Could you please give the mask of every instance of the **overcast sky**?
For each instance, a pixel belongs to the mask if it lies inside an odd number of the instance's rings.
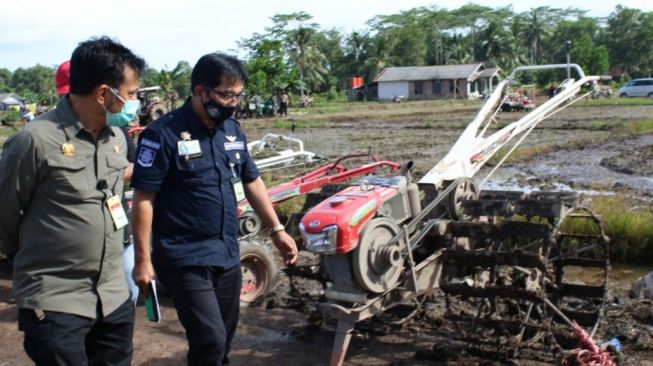
[[[106,1],[84,0],[3,0],[0,12],[0,67],[14,70],[19,67],[30,67],[37,64],[54,66],[69,58],[72,51],[79,42],[94,36],[105,35],[115,38],[146,59],[150,67],[172,69],[180,59],[194,64],[202,54],[214,51],[237,53],[237,41],[257,33],[263,33],[265,28],[271,25],[270,16],[301,11],[309,13],[322,29],[335,28],[345,32],[365,29],[367,21],[377,15],[389,15],[420,6],[431,7],[437,3],[437,7],[451,10],[460,7],[463,2],[450,0],[431,1],[421,0],[235,0],[228,1],[192,0],[169,1],[165,0],[110,0]],[[564,8],[572,6],[589,11],[588,15],[594,17],[607,17],[617,4],[646,11],[653,11],[653,0],[622,0],[614,2],[603,0],[538,0],[516,1],[493,0],[485,3],[474,1],[474,3],[497,7],[512,5],[513,11],[520,12],[541,6]]]

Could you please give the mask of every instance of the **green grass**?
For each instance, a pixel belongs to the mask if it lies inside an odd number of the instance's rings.
[[[15,127],[11,126],[13,127],[0,128],[0,136],[8,137],[14,134],[19,128],[18,126]]]
[[[610,127],[605,121],[601,120],[593,120],[589,125],[587,128],[588,130],[597,131],[605,131],[610,129]]]
[[[614,130],[617,132],[635,134],[643,134],[648,133],[653,131],[653,119],[647,119],[649,120],[637,121],[632,121],[620,123],[615,126]]]
[[[12,135],[18,131],[22,125],[18,124],[14,124],[14,125],[0,127],[0,151],[1,151],[4,144],[8,137]]]
[[[580,101],[575,105],[590,106],[617,106],[621,105],[626,106],[634,106],[653,105],[653,98],[623,98],[614,97],[610,98],[605,98],[591,99]]]
[[[650,263],[653,258],[653,212],[650,205],[639,205],[622,193],[614,196],[596,196],[592,197],[590,206],[594,213],[600,215],[605,234],[611,239],[611,260],[626,263]],[[592,231],[587,222],[588,221],[574,220],[564,227],[566,231],[578,233],[583,232],[587,233]]]
[[[597,142],[608,138],[610,136],[600,137],[593,137],[587,136],[585,137],[561,143],[555,144],[528,146],[519,147],[506,159],[506,163],[527,160],[540,155],[566,149],[574,149],[584,145]],[[490,159],[490,163],[497,164],[509,151],[511,147],[503,147],[497,151],[494,156]]]

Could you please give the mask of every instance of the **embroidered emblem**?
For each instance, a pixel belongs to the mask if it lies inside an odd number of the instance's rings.
[[[235,158],[238,160],[240,160],[240,153],[236,152],[235,154]]]
[[[120,154],[120,149],[119,145],[113,145],[113,149],[114,153],[118,154],[119,152]]]
[[[68,142],[61,144],[61,149],[64,156],[74,156],[75,148],[73,144]]]
[[[153,149],[146,147],[141,147],[137,161],[140,166],[145,167],[151,167],[155,158],[157,151]]]
[[[190,140],[191,136],[192,135],[189,132],[185,131],[182,132],[181,132],[180,136],[182,139],[182,140],[186,141]]]
[[[226,135],[225,137],[229,142],[233,142],[235,141],[237,137],[235,136]]]

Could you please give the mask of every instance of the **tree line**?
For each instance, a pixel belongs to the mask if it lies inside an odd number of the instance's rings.
[[[452,10],[430,7],[415,8],[390,15],[375,16],[367,22],[365,28],[348,33],[333,29],[322,29],[307,12],[273,15],[264,32],[239,41],[250,79],[247,88],[248,94],[269,95],[283,90],[300,95],[320,93],[328,98],[334,98],[347,88],[347,78],[360,75],[369,83],[384,67],[459,64],[483,62],[509,72],[516,66],[527,64],[565,63],[565,41],[571,41],[570,60],[581,65],[588,74],[610,74],[625,79],[653,75],[653,13],[619,6],[606,18],[589,17],[586,10],[574,8],[561,9],[544,6],[517,13],[510,6],[497,8],[468,4]],[[13,72],[0,68],[0,92],[14,92],[33,101],[50,100],[54,93],[53,68],[39,65],[29,68],[20,68]],[[191,64],[181,60],[173,70],[148,69],[141,82],[145,86],[160,85],[164,92],[176,91],[179,96],[189,95]],[[535,81],[542,85],[547,82],[546,75]]]

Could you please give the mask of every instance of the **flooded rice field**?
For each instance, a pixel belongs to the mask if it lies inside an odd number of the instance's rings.
[[[653,193],[653,134],[628,135],[611,133],[611,126],[650,119],[653,114],[653,104],[641,106],[581,106],[568,108],[545,122],[524,141],[523,148],[543,151],[504,164],[481,188],[516,190],[572,190],[595,194],[612,194],[616,189],[648,201]],[[372,150],[382,159],[415,162],[414,175],[419,178],[447,153],[466,125],[475,115],[479,105],[453,104],[404,103],[400,106],[388,104],[329,114],[291,114],[290,118],[299,124],[294,136],[303,140],[306,149],[331,158],[350,152]],[[241,321],[231,354],[231,365],[327,365],[333,339],[332,324],[321,318],[317,305],[323,300],[324,284],[319,281],[294,275],[281,274],[276,291],[252,305],[241,308]],[[437,291],[420,300],[418,312],[404,322],[396,322],[406,314],[389,314],[358,323],[347,356],[345,365],[550,365],[556,362],[546,355],[527,350],[512,358],[498,358],[470,352],[452,336],[456,329],[443,318],[444,306],[443,295]],[[595,337],[600,342],[618,337],[623,346],[619,365],[653,365],[653,301],[628,299],[627,293],[633,281],[653,268],[618,265],[612,267],[609,279],[609,305]],[[178,322],[170,299],[164,297],[162,303],[162,323],[147,323],[143,306],[137,308],[134,365],[179,365],[185,363],[186,346],[184,332]],[[16,310],[11,300],[10,269],[4,261],[0,268],[0,365],[30,365],[22,350],[22,334],[16,328]],[[286,129],[269,127],[271,120],[241,121],[250,141],[269,133],[288,134]],[[499,126],[521,117],[524,113],[502,113],[496,118]],[[318,264],[318,258],[302,251],[299,265]],[[478,176],[482,178],[490,171],[485,168]],[[577,273],[578,280],[583,281],[584,273]]]

